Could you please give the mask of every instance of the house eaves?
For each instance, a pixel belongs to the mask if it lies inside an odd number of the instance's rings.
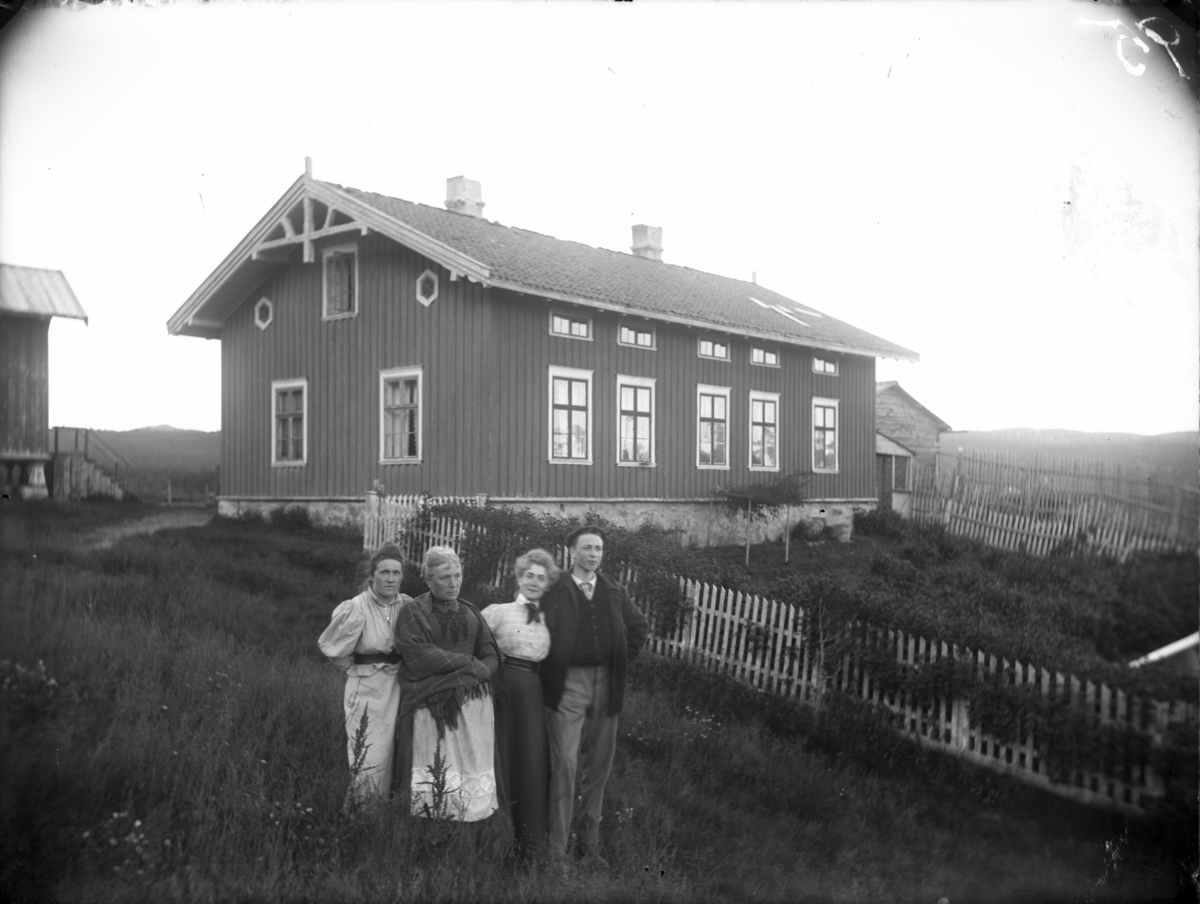
[[[898,381],[884,381],[877,383],[876,390],[877,396],[893,390],[899,393],[910,403],[934,422],[940,432],[955,432],[947,423],[927,408],[901,387]]]

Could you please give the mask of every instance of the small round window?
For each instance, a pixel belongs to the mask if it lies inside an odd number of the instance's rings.
[[[254,320],[256,325],[260,330],[264,330],[271,324],[273,317],[273,306],[271,301],[264,297],[256,303],[254,310]]]
[[[435,300],[438,294],[438,275],[431,270],[425,270],[417,280],[416,291],[417,300],[423,305],[428,306]]]

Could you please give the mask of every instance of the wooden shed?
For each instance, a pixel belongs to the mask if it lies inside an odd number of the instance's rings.
[[[912,455],[914,464],[920,467],[934,467],[941,433],[950,432],[952,428],[903,389],[896,380],[876,383],[876,430],[903,447]]]
[[[49,444],[49,326],[51,318],[56,316],[87,320],[87,316],[63,274],[55,270],[0,264],[0,478],[4,485],[4,493],[29,498],[41,498],[47,495],[45,466],[51,459]]]

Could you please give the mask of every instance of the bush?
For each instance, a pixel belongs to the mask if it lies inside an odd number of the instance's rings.
[[[907,521],[895,511],[889,508],[877,508],[869,511],[856,511],[854,515],[854,527],[855,533],[862,535],[894,538],[903,536],[908,533],[909,526]]]

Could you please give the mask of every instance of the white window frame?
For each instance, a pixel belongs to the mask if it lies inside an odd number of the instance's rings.
[[[625,347],[634,348],[645,350],[656,350],[656,331],[650,327],[643,328],[626,324],[618,324],[618,344]],[[645,333],[649,335],[651,344],[647,345],[638,344],[636,341],[632,342],[626,341],[621,338],[621,334],[623,330],[631,330],[635,335],[635,341],[637,333]]]
[[[697,343],[697,354],[701,359],[728,362],[731,360],[731,347],[728,340],[705,337],[699,337]],[[719,344],[725,348],[726,355],[721,356],[714,354],[704,354],[702,350],[704,342],[712,343],[715,346]]]
[[[270,326],[273,321],[273,304],[269,298],[263,296],[255,305],[253,311],[253,318],[255,326],[261,331],[265,331]],[[260,311],[266,310],[266,315],[265,319],[260,319]]]
[[[416,300],[423,306],[428,307],[436,300],[439,294],[439,290],[440,282],[438,274],[431,269],[427,268],[418,276],[414,285],[414,289]],[[431,294],[427,297],[422,295],[421,284],[428,277],[432,278],[433,282],[433,289]]]
[[[306,377],[297,379],[274,380],[271,384],[270,409],[271,427],[271,466],[284,468],[301,467],[307,465],[309,415],[307,406],[308,398]],[[293,390],[298,388],[302,389],[302,457],[298,460],[279,460],[278,455],[278,421],[276,405],[279,392]]]
[[[656,467],[656,378],[652,378],[618,375],[616,379],[616,462],[619,467]],[[622,387],[644,388],[649,390],[650,398],[649,423],[649,461],[622,461],[621,456],[621,421],[622,417],[621,396]]]
[[[838,376],[840,372],[839,362],[836,359],[813,356],[813,372],[819,374],[830,376]],[[824,365],[819,369],[818,364]],[[832,370],[828,369],[832,366]]]
[[[420,464],[423,460],[423,417],[424,413],[423,394],[423,366],[409,366],[380,371],[379,394],[379,464]],[[388,458],[386,454],[386,427],[386,385],[389,381],[406,379],[416,377],[416,406],[417,416],[416,431],[417,453],[415,457],[407,456]]]
[[[841,435],[842,431],[840,416],[839,400],[827,398],[814,397],[812,401],[811,414],[812,432],[810,438],[810,443],[812,467],[815,473],[837,473],[840,469]],[[835,462],[833,467],[818,467],[816,461],[816,410],[818,406],[833,407],[835,420],[834,431],[835,445],[834,456]]]
[[[548,395],[547,400],[548,408],[547,433],[548,445],[547,450],[549,463],[565,465],[592,465],[594,456],[593,429],[596,409],[593,382],[593,371],[548,365]],[[587,415],[587,453],[585,458],[562,458],[554,456],[554,378],[562,378],[586,381],[588,398],[586,407]]]
[[[780,364],[779,350],[766,348],[761,346],[753,346],[751,350],[751,364],[757,366],[779,368]],[[773,355],[775,359],[774,363],[766,361],[766,355]],[[756,354],[762,354],[764,361],[755,361]]]
[[[322,249],[322,319],[326,321],[352,318],[358,316],[360,291],[359,257],[357,243],[349,243]],[[328,267],[329,259],[335,254],[351,253],[353,260],[353,289],[352,310],[345,312],[330,313],[329,308],[328,285]]]
[[[782,434],[780,423],[781,406],[780,401],[781,393],[759,391],[749,391],[748,440],[748,459],[750,471],[775,472],[780,471],[780,441]],[[753,464],[754,405],[755,401],[773,403],[775,408],[774,428],[775,432],[774,451],[775,465],[757,465]]]
[[[567,338],[582,341],[593,341],[594,333],[594,324],[591,316],[570,313],[560,310],[551,310],[549,314],[548,328],[550,335],[561,338]],[[566,332],[557,331],[554,326],[554,321],[556,317],[564,318],[571,322],[585,323],[587,327],[587,336],[577,335],[570,331]]]
[[[695,436],[695,452],[696,468],[703,470],[730,470],[731,448],[730,440],[731,400],[731,387],[726,387],[703,384],[697,384],[696,401],[697,428]],[[722,396],[725,401],[725,450],[726,458],[724,464],[702,463],[700,459],[701,439],[701,397],[704,395]]]

